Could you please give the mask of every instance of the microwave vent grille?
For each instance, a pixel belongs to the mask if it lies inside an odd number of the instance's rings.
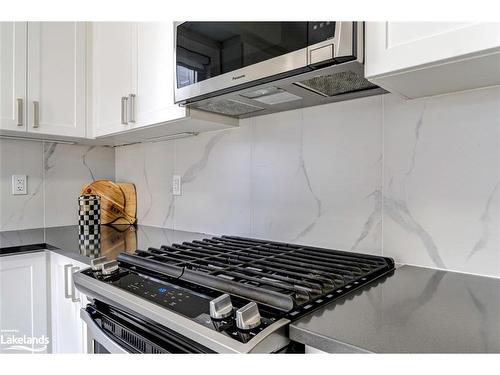
[[[300,86],[318,93],[326,97],[330,97],[346,93],[368,89],[376,88],[377,86],[373,84],[361,76],[351,71],[345,71],[316,77],[295,83]]]
[[[262,110],[263,108],[234,100],[228,99],[222,99],[220,100],[216,100],[194,103],[191,106],[198,109],[210,112],[218,113],[223,115],[232,116],[239,116],[258,111]]]

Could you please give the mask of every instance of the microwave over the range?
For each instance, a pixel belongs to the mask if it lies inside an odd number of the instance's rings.
[[[175,102],[196,109],[242,118],[382,93],[384,91],[364,78],[364,22],[352,22],[318,21],[314,22],[179,22],[175,24]]]

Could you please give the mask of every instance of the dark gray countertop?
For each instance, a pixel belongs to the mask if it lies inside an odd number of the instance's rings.
[[[421,353],[500,353],[500,279],[423,268],[405,265],[396,269],[393,275],[379,281],[377,285],[368,287],[352,296],[348,296],[293,323],[290,328],[290,339],[327,352]]]
[[[500,279],[408,266],[401,266],[389,275],[291,324],[290,329],[290,339],[329,352],[425,353],[500,352]],[[79,240],[79,231],[77,225],[69,226],[4,232],[0,232],[0,249],[20,247],[26,249],[28,245],[39,244],[41,249],[46,248],[89,265],[91,258],[103,255],[112,260],[122,251],[132,252],[138,248],[154,247],[209,237],[211,235],[144,226],[101,226],[101,241],[97,247],[84,244]]]
[[[169,229],[145,226],[131,226],[127,225],[101,226],[101,240],[96,244],[85,243],[79,239],[79,229],[77,225],[68,226],[0,232],[0,249],[5,253],[12,254],[29,251],[33,251],[33,247],[40,249],[49,249],[54,252],[59,253],[86,264],[90,264],[90,259],[105,255],[111,261],[121,252],[125,251],[132,252],[138,249],[146,249],[150,247],[158,247],[162,245],[169,245],[173,243],[205,238],[211,236],[206,234],[173,230]]]

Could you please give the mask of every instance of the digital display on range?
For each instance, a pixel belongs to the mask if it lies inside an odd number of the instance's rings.
[[[134,294],[163,306],[170,310],[175,311],[189,318],[194,318],[204,313],[208,314],[209,310],[209,299],[196,295],[185,289],[171,286],[164,282],[159,282],[149,279],[143,278],[135,274],[130,273],[123,276],[118,280],[112,281],[113,284]]]

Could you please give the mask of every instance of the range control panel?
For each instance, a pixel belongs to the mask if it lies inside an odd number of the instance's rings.
[[[214,297],[194,292],[186,288],[163,281],[158,280],[147,277],[131,272],[121,270],[111,278],[105,278],[89,270],[86,270],[82,272],[96,277],[107,283],[140,297],[157,304],[169,310],[184,316],[199,324],[222,333],[234,339],[244,343],[248,342],[260,332],[279,319],[279,316],[273,316],[267,313],[260,317],[260,321],[258,326],[254,328],[245,330],[239,329],[236,320],[238,309],[249,301],[238,301],[228,316],[222,319],[213,319],[210,315],[210,301],[213,301]]]
[[[161,283],[150,279],[144,278],[132,273],[129,273],[116,280],[109,282],[138,296],[156,303],[181,314],[189,318],[193,319],[209,310],[209,303],[210,299],[192,293],[187,290],[171,284]]]

